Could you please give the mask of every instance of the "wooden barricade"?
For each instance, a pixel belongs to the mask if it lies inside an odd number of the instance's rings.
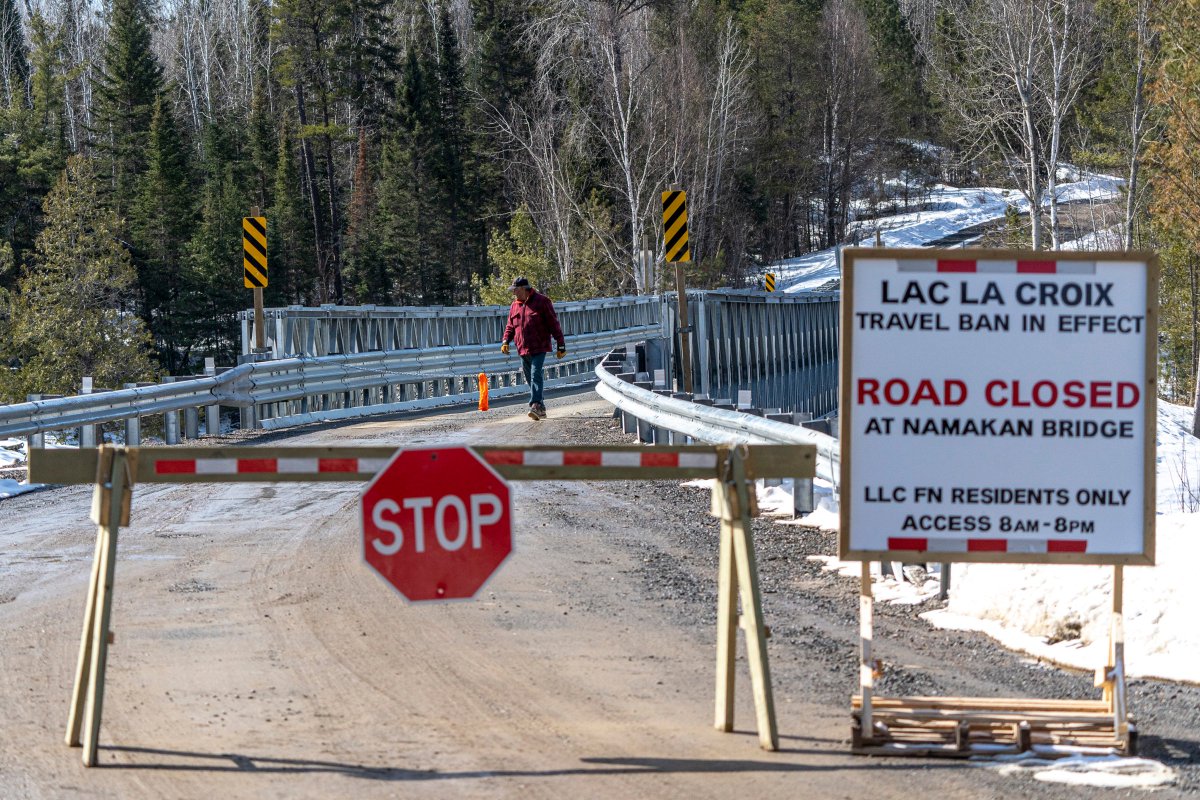
[[[1102,700],[1052,700],[1016,698],[918,697],[887,697],[873,694],[877,663],[873,653],[873,601],[869,562],[862,562],[860,601],[861,646],[860,653],[860,693],[852,697],[852,750],[860,754],[958,757],[1034,752],[1041,756],[1064,756],[1082,749],[1098,752],[1116,751],[1126,755],[1137,754],[1137,727],[1127,713],[1122,602],[1123,584],[1122,565],[1115,566],[1108,666],[1097,670],[1095,685],[1103,689]]]
[[[720,536],[715,727],[722,731],[733,731],[736,645],[736,629],[744,629],[760,745],[769,751],[778,749],[778,735],[750,518],[757,513],[753,480],[761,478],[811,478],[815,473],[815,447],[809,445],[691,446],[647,447],[635,445],[602,447],[512,446],[478,446],[471,448],[507,480],[662,480],[714,479],[712,511],[720,520]],[[97,448],[31,451],[29,474],[31,482],[58,484],[95,483],[91,518],[98,531],[65,740],[69,746],[83,746],[83,764],[93,766],[97,760],[108,649],[113,642],[112,607],[119,528],[130,524],[131,489],[138,483],[369,481],[398,450],[385,447],[266,447],[238,448],[118,447],[107,445]]]

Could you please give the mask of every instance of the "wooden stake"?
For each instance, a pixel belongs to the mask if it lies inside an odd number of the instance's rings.
[[[750,668],[760,743],[763,749],[773,751],[778,749],[778,735],[766,641],[766,631],[763,619],[757,566],[751,531],[750,515],[751,501],[741,447],[733,449],[730,455],[732,479],[736,490],[737,508],[732,523],[732,538],[747,646],[747,658]]]
[[[83,741],[83,764],[90,767],[97,763],[99,731],[102,717],[105,677],[112,607],[112,595],[119,528],[122,521],[123,501],[128,486],[132,484],[125,448],[115,448],[112,456],[107,526],[102,536],[101,558],[93,618],[92,641],[90,651],[91,662],[86,699],[86,722]]]
[[[862,561],[861,566],[860,605],[860,644],[861,648],[860,665],[861,722],[862,736],[868,741],[874,738],[872,698],[873,692],[874,670],[872,646],[873,632],[873,599],[869,561]]]
[[[715,726],[718,731],[731,732],[734,726],[734,706],[737,611],[736,597],[739,588],[734,560],[733,531],[729,498],[730,486],[722,480],[713,485],[713,500],[714,510],[720,517],[717,631],[717,658],[715,708]]]

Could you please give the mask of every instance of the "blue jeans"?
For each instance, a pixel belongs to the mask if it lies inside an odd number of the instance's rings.
[[[543,368],[546,352],[521,356],[523,374],[530,388],[530,404],[543,404]]]

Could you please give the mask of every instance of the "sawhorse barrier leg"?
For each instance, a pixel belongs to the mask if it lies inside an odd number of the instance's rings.
[[[718,596],[718,628],[715,727],[724,732],[733,731],[737,614],[737,600],[741,600],[741,628],[745,631],[747,651],[760,743],[764,750],[778,750],[778,734],[761,601],[761,595],[750,521],[752,504],[741,448],[730,448],[723,477],[714,488],[714,510],[721,519]]]
[[[98,524],[96,544],[78,660],[65,740],[69,746],[83,746],[82,760],[85,766],[93,766],[97,763],[99,730],[101,725],[108,646],[111,642],[110,625],[112,613],[112,598],[119,527],[128,524],[131,492],[135,470],[134,460],[125,449],[105,446],[100,449],[91,520]]]

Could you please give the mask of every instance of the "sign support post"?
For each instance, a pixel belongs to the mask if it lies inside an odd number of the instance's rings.
[[[268,282],[268,272],[266,226],[266,218],[261,216],[259,206],[254,206],[250,217],[243,218],[244,287],[252,289],[254,308],[254,335],[256,353],[265,349],[264,290]]]
[[[678,189],[662,192],[663,214],[664,258],[667,263],[673,263],[675,272],[679,323],[680,351],[683,381],[683,392],[693,394],[692,364],[690,353],[690,338],[691,328],[689,320],[683,269],[681,263],[691,261],[687,224],[686,192]]]
[[[873,652],[873,596],[869,561],[862,561],[861,565],[860,596],[860,666],[859,673],[860,681],[861,711],[857,732],[860,736],[864,729],[870,737],[874,727],[873,718],[874,659]]]

